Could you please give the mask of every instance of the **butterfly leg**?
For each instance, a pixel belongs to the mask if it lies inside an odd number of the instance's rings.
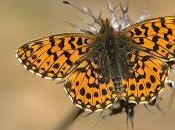
[[[123,105],[122,101],[118,101],[120,102],[116,102],[113,106],[109,108],[110,113],[108,115],[102,116],[102,119],[105,119],[106,117],[115,115],[119,114],[123,112],[123,107],[122,103]]]
[[[109,115],[110,116],[111,116],[122,113],[123,109],[123,101],[120,101],[118,102],[119,106],[118,107],[114,107],[114,106],[110,108],[110,112],[111,111]]]
[[[119,100],[119,101],[115,103],[112,107],[109,108],[110,111],[109,116],[111,116],[119,114],[123,112],[123,110],[126,114],[128,119],[129,118],[130,119],[134,117],[134,108],[136,105],[137,104],[126,102],[128,101],[123,100]],[[118,107],[114,106],[117,105],[118,105]]]
[[[130,120],[132,128],[133,130],[134,128],[134,121],[133,123],[134,115],[134,109],[136,105],[137,104],[126,102],[128,101],[124,101],[124,105],[126,106],[124,106],[127,117],[127,129],[128,127],[128,120]]]

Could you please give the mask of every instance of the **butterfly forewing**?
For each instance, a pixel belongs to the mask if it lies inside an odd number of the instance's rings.
[[[123,30],[132,40],[134,44],[135,44],[141,48],[155,56],[160,58],[163,59],[170,59],[175,57],[175,17],[171,16],[167,17],[162,17],[149,20],[143,22],[137,23]]]
[[[79,59],[80,59],[87,53],[94,42],[94,37],[93,35],[83,34],[59,34],[57,35],[49,36],[44,38],[27,43],[20,47],[17,51],[17,56],[20,62],[22,62],[27,69],[43,77],[52,79],[63,78],[73,71],[74,68],[76,68]]]

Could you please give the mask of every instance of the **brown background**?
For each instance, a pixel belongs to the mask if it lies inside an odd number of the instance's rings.
[[[74,108],[63,88],[63,85],[56,85],[56,82],[51,81],[39,78],[28,72],[19,64],[14,55],[17,48],[24,43],[28,41],[52,34],[67,32],[75,32],[77,30],[66,24],[66,22],[71,22],[83,26],[82,21],[73,15],[76,14],[84,19],[90,19],[76,10],[62,4],[61,5],[61,0],[0,0],[0,130],[52,130],[56,128],[59,130],[64,121],[70,114]],[[160,104],[164,112],[164,114],[159,111],[155,108],[151,108],[154,113],[148,111],[143,106],[137,107],[134,123],[135,125],[135,130],[166,130],[164,129],[175,130],[175,98],[170,108],[169,106],[170,96],[170,91],[169,90],[162,92],[162,100]],[[126,129],[126,118],[125,114],[122,114],[102,120],[99,117],[99,112],[86,118],[81,117],[71,126],[70,130],[87,130],[91,129],[98,130],[121,130]],[[144,10],[148,10],[152,15],[152,17],[158,16],[171,15],[175,14],[175,0],[130,0],[130,15],[134,18]],[[104,16],[106,16],[106,5],[104,0],[71,0],[78,5],[83,5],[91,8],[97,13],[102,9]]]

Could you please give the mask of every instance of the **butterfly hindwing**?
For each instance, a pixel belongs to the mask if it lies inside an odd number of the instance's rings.
[[[108,83],[107,84],[101,81],[101,77],[99,65],[96,59],[91,60],[87,59],[86,59],[77,67],[74,73],[70,74],[66,83],[65,84],[65,88],[68,93],[75,104],[80,107],[86,110],[88,110],[92,112],[95,111],[102,110],[112,105],[117,96],[117,95],[115,92],[114,87],[112,81],[111,81]]]
[[[60,34],[56,35],[50,36],[44,38],[27,43],[20,47],[17,51],[17,56],[19,61],[22,62],[27,69],[43,77],[52,79],[63,78],[69,74],[76,66],[78,62],[88,51],[91,46],[94,42],[94,37],[93,35],[83,34]]]
[[[124,86],[124,98],[129,101],[131,102],[140,103],[151,102],[151,100],[155,98],[162,89],[164,87],[164,83],[166,78],[168,74],[169,68],[167,64],[161,60],[157,58],[156,58],[149,54],[143,51],[137,51],[139,52],[130,53],[128,57],[129,57],[130,63],[133,65],[132,68],[129,73],[129,78],[124,80],[123,78],[122,83],[123,88]]]

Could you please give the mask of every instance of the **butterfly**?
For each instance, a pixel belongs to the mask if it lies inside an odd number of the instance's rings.
[[[158,96],[158,95],[165,86],[165,81],[170,68],[175,63],[171,64],[165,61],[172,61],[175,57],[175,16],[165,16],[167,17],[162,17],[146,20],[127,27],[120,31],[115,31],[111,25],[109,20],[107,19],[101,21],[101,28],[99,34],[85,33],[69,33],[54,35],[31,41],[23,45],[17,50],[16,55],[19,61],[24,65],[26,69],[43,78],[54,80],[66,78],[67,79],[64,84],[64,87],[72,101],[75,105],[81,108],[92,112],[102,110],[112,106],[114,102],[121,99],[133,103],[149,103]]]

